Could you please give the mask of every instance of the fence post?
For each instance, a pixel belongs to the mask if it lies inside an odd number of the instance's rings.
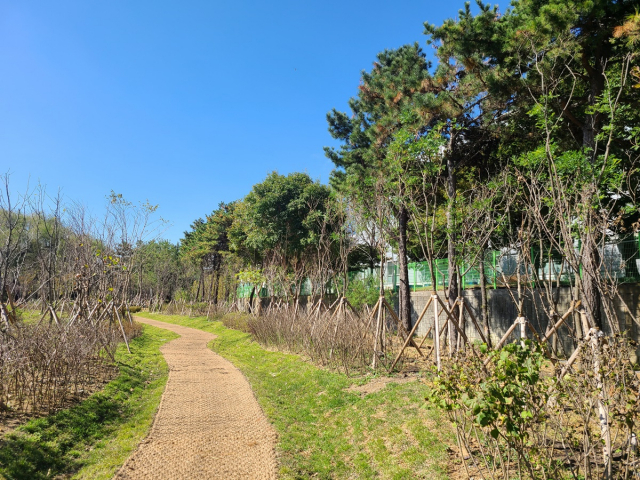
[[[637,279],[640,272],[638,266],[640,266],[640,263],[638,263],[638,259],[640,259],[640,234],[637,233],[636,254],[634,259],[634,263],[636,264],[632,270],[634,273],[634,277]]]
[[[417,267],[418,263],[416,262],[412,263],[413,267],[414,278],[413,287],[413,291],[415,292],[417,288]]]
[[[462,288],[463,290],[466,289],[466,274],[463,274],[461,277]],[[462,270],[464,273],[465,269],[465,264],[466,263],[462,262]]]
[[[394,272],[393,276],[394,290],[395,291],[398,286],[398,266],[397,262],[394,266]]]

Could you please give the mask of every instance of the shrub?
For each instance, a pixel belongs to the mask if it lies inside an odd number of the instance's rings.
[[[548,360],[544,345],[527,340],[523,347],[519,342],[505,346],[502,350],[488,352],[484,344],[480,355],[468,355],[443,364],[442,370],[432,382],[426,399],[445,410],[456,427],[460,451],[468,475],[482,477],[547,479],[554,478],[594,478],[603,474],[607,457],[612,478],[627,478],[638,462],[636,448],[633,444],[635,427],[638,422],[638,380],[629,359],[629,345],[622,337],[611,337],[603,345],[582,343],[577,361],[566,376],[560,375],[563,365],[559,361],[555,366]]]
[[[350,282],[347,288],[346,297],[355,309],[359,310],[366,305],[373,307],[376,303],[379,297],[379,282],[377,278],[371,277],[367,277],[363,279],[355,279]],[[386,289],[385,294],[387,301],[393,304],[394,296],[394,292]]]

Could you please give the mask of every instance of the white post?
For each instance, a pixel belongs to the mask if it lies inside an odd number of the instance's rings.
[[[521,345],[524,349],[525,345],[525,341],[527,337],[526,334],[526,318],[524,317],[517,317],[516,321],[520,326],[520,331]]]

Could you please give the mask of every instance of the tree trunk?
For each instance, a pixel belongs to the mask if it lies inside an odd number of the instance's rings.
[[[198,284],[196,293],[195,297],[195,301],[198,302],[200,294],[201,285],[203,284],[203,275],[204,271],[203,266],[201,266],[200,275],[198,280]]]
[[[256,286],[253,286],[251,292],[248,305],[248,313],[252,313],[253,309],[253,303]]]
[[[220,280],[220,273],[219,266],[216,270],[215,275],[215,281],[213,287],[213,304],[216,305],[218,304],[219,282]]]
[[[600,275],[600,256],[594,236],[596,233],[591,228],[585,233],[582,263],[584,272],[582,281],[584,301],[588,313],[596,326],[602,329],[603,325],[601,313],[601,306],[602,302],[601,295],[596,278]],[[590,65],[587,55],[593,52],[583,52],[582,62],[589,76],[589,91],[588,102],[590,106],[595,106],[604,89],[605,80],[598,50],[595,54],[594,66]],[[584,153],[590,155],[593,164],[597,155],[595,138],[600,129],[600,114],[596,112],[586,115],[583,125],[583,147]],[[598,185],[594,184],[591,191],[586,192],[585,206],[591,204],[591,199],[599,193]],[[596,212],[589,211],[589,217],[595,216]],[[591,226],[592,222],[588,220],[587,225]]]
[[[583,288],[583,300],[587,311],[595,326],[602,330],[603,326],[601,312],[601,306],[602,302],[601,295],[596,277],[600,275],[600,255],[595,240],[591,234],[587,233],[584,245],[582,258],[583,272],[582,284]]]
[[[447,298],[449,307],[454,318],[458,318],[459,314],[457,304],[455,303],[458,295],[458,278],[456,264],[456,250],[455,252],[456,240],[454,218],[454,212],[457,184],[457,177],[455,169],[455,164],[452,153],[447,158],[447,191],[448,201],[446,214],[447,224],[447,242],[448,270],[449,284],[447,292]],[[455,328],[448,328],[450,345],[457,345],[457,332]]]
[[[490,328],[488,308],[488,303],[486,283],[485,272],[484,256],[485,252],[485,248],[483,248],[480,254],[479,267],[480,284],[481,296],[481,313],[484,332],[485,338],[487,339],[488,347],[491,348]]]
[[[401,207],[398,213],[399,239],[398,244],[399,278],[399,317],[407,331],[411,331],[411,313],[410,292],[408,268],[407,241],[407,233],[408,213],[405,207]]]

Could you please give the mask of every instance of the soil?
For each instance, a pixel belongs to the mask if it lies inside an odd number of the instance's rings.
[[[175,332],[182,336],[160,347],[170,369],[168,382],[150,433],[116,475],[114,479],[167,479],[190,478],[225,479],[276,479],[275,432],[260,408],[245,377],[229,362],[206,347],[215,335],[203,331],[144,318],[136,317],[136,321]]]
[[[362,397],[382,390],[390,383],[407,383],[413,381],[417,381],[419,377],[413,376],[406,376],[404,377],[381,377],[375,378],[363,385],[353,385],[346,389],[346,391],[360,394]]]

